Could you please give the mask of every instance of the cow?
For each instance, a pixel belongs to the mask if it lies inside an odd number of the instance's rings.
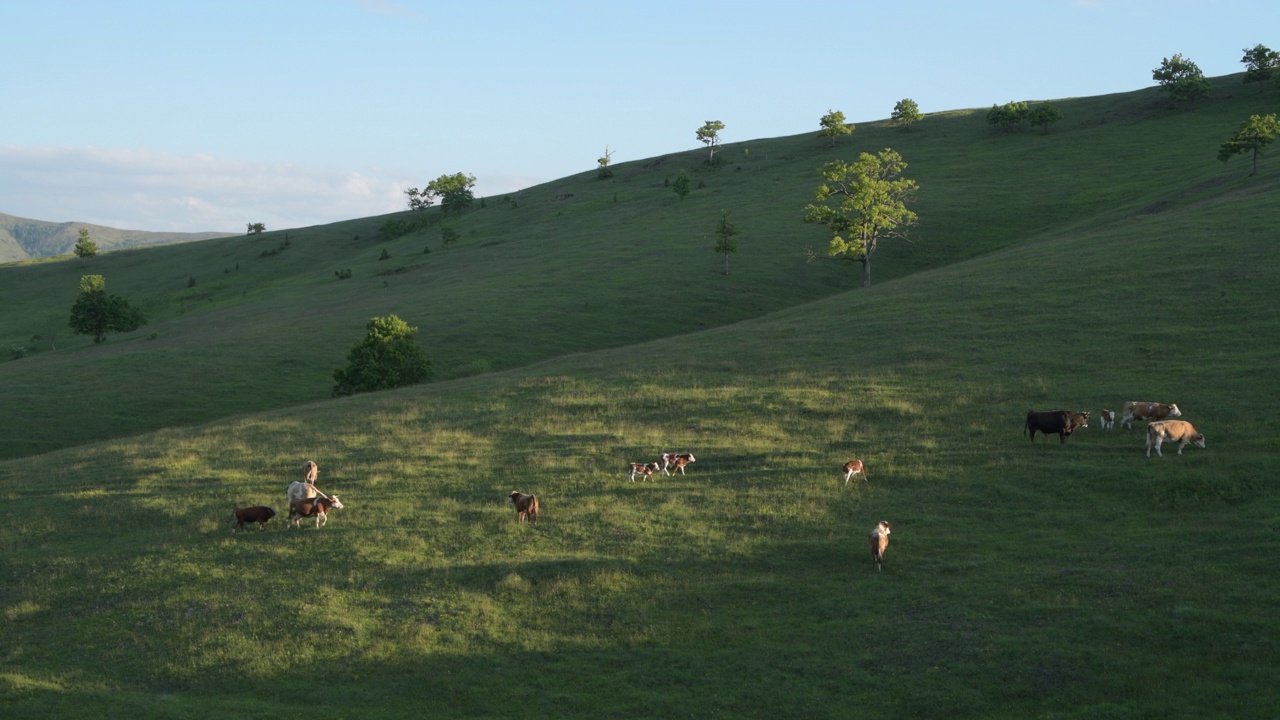
[[[517,522],[522,522],[527,521],[536,523],[540,508],[539,500],[536,495],[522,493],[518,491],[512,491],[508,496],[515,508],[517,513]]]
[[[1071,434],[1075,429],[1088,427],[1089,411],[1082,412],[1062,410],[1054,411],[1028,411],[1024,433],[1029,433],[1031,442],[1038,431],[1045,435],[1058,434],[1060,438],[1060,444],[1064,444],[1066,437]]]
[[[317,529],[327,524],[327,513],[333,509],[343,509],[344,505],[336,494],[328,497],[317,497],[305,498],[293,501],[290,506],[290,514],[287,522],[293,527],[300,527],[300,520],[304,518],[315,517]]]
[[[1133,420],[1159,421],[1179,417],[1183,414],[1176,404],[1167,404],[1155,402],[1133,401],[1126,401],[1123,406],[1121,423],[1123,428],[1132,429]]]
[[[672,473],[668,472],[668,468],[674,465],[678,469],[684,474],[684,466],[697,460],[691,453],[662,453],[660,457],[663,463],[662,469],[665,474],[671,475]]]
[[[287,501],[290,505],[296,500],[313,498],[318,496],[328,498],[326,494],[318,490],[312,483],[303,481],[295,481],[290,483],[287,489]]]
[[[1115,415],[1114,411],[1105,408],[1100,410],[1099,419],[1104,429],[1112,429],[1115,421]]]
[[[632,462],[630,466],[629,478],[634,482],[634,477],[638,474],[645,476],[641,479],[651,479],[654,473],[656,473],[660,468],[657,462],[643,463],[636,463]]]
[[[1147,427],[1146,446],[1146,455],[1149,459],[1153,446],[1156,451],[1157,455],[1162,457],[1161,446],[1163,442],[1178,442],[1178,455],[1182,454],[1183,449],[1188,443],[1200,448],[1205,448],[1205,436],[1197,431],[1190,422],[1179,420],[1152,421]]]
[[[874,567],[880,573],[883,560],[884,553],[889,543],[889,539],[891,524],[887,521],[881,521],[872,530],[869,537],[871,554]]]
[[[304,481],[313,485],[318,476],[318,466],[314,461],[308,460],[303,463],[302,469],[304,473]]]
[[[848,462],[843,465],[842,469],[844,473],[844,477],[845,485],[847,485],[853,476],[861,475],[863,480],[866,480],[865,467],[862,461],[856,459]]]
[[[253,506],[244,508],[234,507],[231,522],[238,526],[232,529],[232,533],[236,532],[237,528],[242,530],[246,529],[246,524],[256,523],[260,531],[265,529],[265,523],[277,515],[275,510],[266,506]]]

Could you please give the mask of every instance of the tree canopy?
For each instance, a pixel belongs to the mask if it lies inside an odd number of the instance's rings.
[[[1170,58],[1164,58],[1160,66],[1152,70],[1152,76],[1164,91],[1168,92],[1175,104],[1186,101],[1192,104],[1198,99],[1202,99],[1209,94],[1211,86],[1195,62],[1177,53]]]
[[[74,255],[80,258],[87,258],[95,256],[98,251],[98,246],[90,238],[90,232],[88,228],[80,228],[77,242],[73,249]]]
[[[142,311],[120,296],[107,294],[105,278],[101,275],[85,275],[79,280],[80,294],[72,307],[69,325],[76,334],[92,335],[96,344],[105,341],[107,333],[129,332],[144,326],[147,321]]]
[[[685,170],[681,169],[672,183],[672,189],[682,200],[689,194],[692,184],[691,179]]]
[[[1271,78],[1275,70],[1280,67],[1280,52],[1273,51],[1261,43],[1252,48],[1246,48],[1241,62],[1246,65],[1246,72],[1242,82],[1246,84],[1258,82],[1260,93],[1264,88],[1265,81]]]
[[[709,120],[701,127],[697,129],[695,134],[697,139],[708,147],[710,152],[708,163],[714,163],[715,154],[719,147],[721,141],[717,133],[725,128],[725,124],[718,120]]]
[[[1039,103],[1030,109],[1026,116],[1028,124],[1032,126],[1041,128],[1044,134],[1048,134],[1052,125],[1062,119],[1063,115],[1061,111],[1054,105],[1047,103]]]
[[[258,222],[260,223],[247,223],[247,234],[262,234],[265,230],[265,224]]]
[[[429,380],[434,375],[430,363],[421,347],[414,340],[417,330],[393,314],[385,317],[373,317],[366,326],[367,336],[348,353],[348,367],[334,371],[334,396],[352,395],[356,393],[382,390],[411,385]]]
[[[891,115],[891,120],[900,128],[907,132],[913,124],[921,120],[922,116],[919,110],[918,105],[913,99],[905,98],[896,103]]]
[[[839,111],[829,110],[829,112],[820,119],[820,135],[829,138],[833,148],[838,138],[842,136],[851,134],[854,130],[855,126],[851,124],[846,124],[843,112]]]
[[[735,236],[738,231],[736,226],[729,218],[728,210],[722,210],[722,215],[716,226],[715,231],[717,239],[715,251],[725,256],[725,274],[729,276],[729,255],[737,252],[738,246]]]
[[[1253,115],[1243,123],[1237,133],[1220,147],[1218,159],[1224,163],[1234,155],[1251,151],[1253,163],[1250,175],[1256,174],[1258,157],[1266,146],[1280,136],[1280,124],[1275,113],[1264,116]]]
[[[918,216],[905,205],[918,188],[915,181],[900,177],[907,165],[898,153],[887,148],[876,156],[863,152],[855,162],[831,161],[818,170],[824,181],[814,192],[815,204],[806,205],[804,221],[828,226],[833,235],[828,247],[827,255],[850,262],[861,262],[863,269],[863,287],[871,286],[871,258],[883,238],[907,238],[907,227],[916,222]],[[839,200],[836,208],[824,204],[832,198]]]
[[[1001,106],[993,105],[987,114],[986,119],[989,124],[1004,132],[1011,132],[1017,129],[1027,117],[1029,112],[1029,105],[1026,101],[1016,102],[1012,101]]]
[[[428,183],[426,192],[441,199],[441,207],[444,214],[460,214],[470,207],[474,200],[472,189],[477,181],[474,176],[459,172],[451,175],[445,174]]]

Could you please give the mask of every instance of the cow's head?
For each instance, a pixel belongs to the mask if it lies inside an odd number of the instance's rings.
[[[1170,406],[1169,417],[1180,417],[1182,414],[1180,410],[1176,404],[1171,404]]]
[[[1089,411],[1084,412],[1068,412],[1068,427],[1073,429],[1076,428],[1088,428]]]
[[[1190,444],[1200,448],[1205,448],[1205,436],[1200,433],[1194,433],[1189,439]]]

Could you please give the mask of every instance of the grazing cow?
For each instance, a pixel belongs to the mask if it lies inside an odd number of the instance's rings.
[[[671,475],[672,473],[668,472],[668,468],[674,466],[684,474],[684,466],[697,460],[691,453],[662,453],[661,458],[663,463],[662,468],[665,474]]]
[[[1167,404],[1155,402],[1131,401],[1126,401],[1123,406],[1123,412],[1121,422],[1123,428],[1132,428],[1133,420],[1160,421],[1180,417],[1182,413],[1176,404]]]
[[[1114,411],[1103,408],[1100,412],[1099,419],[1104,429],[1112,429],[1115,421],[1115,415]]]
[[[1157,456],[1162,456],[1161,445],[1165,442],[1179,442],[1178,455],[1182,454],[1183,449],[1188,443],[1200,448],[1205,448],[1205,436],[1197,431],[1190,422],[1179,420],[1152,421],[1147,427],[1146,448],[1146,455],[1149,459],[1152,448],[1156,450]]]
[[[1055,411],[1028,411],[1024,433],[1029,433],[1032,442],[1037,432],[1047,435],[1058,434],[1060,438],[1060,444],[1064,444],[1066,437],[1078,428],[1088,428],[1089,412],[1082,412],[1062,410]]]
[[[237,507],[233,508],[233,516],[230,522],[238,524],[236,528],[232,528],[233,533],[238,529],[244,530],[247,524],[256,523],[260,530],[264,530],[266,522],[275,517],[277,513],[274,509],[266,506],[253,506],[243,508]]]
[[[872,559],[877,572],[881,571],[884,553],[888,546],[891,524],[887,521],[881,521],[872,531],[869,536]]]
[[[527,521],[536,523],[540,509],[540,505],[539,500],[536,495],[522,493],[518,491],[512,491],[508,497],[509,497],[517,512],[517,521],[522,522]]]
[[[317,497],[305,498],[293,501],[290,506],[290,513],[288,521],[294,527],[300,527],[300,520],[304,518],[315,517],[317,529],[327,524],[327,513],[333,509],[343,509],[344,505],[336,494],[329,497]]]
[[[866,480],[865,467],[862,461],[856,459],[848,462],[843,465],[842,469],[844,473],[844,477],[845,485],[847,485],[853,476],[861,475],[863,480]]]
[[[646,463],[636,463],[632,462],[630,466],[629,478],[634,482],[634,477],[638,474],[645,476],[641,479],[651,479],[654,473],[660,469],[658,463],[654,462]]]

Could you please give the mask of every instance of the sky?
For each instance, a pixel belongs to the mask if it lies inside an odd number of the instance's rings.
[[[721,120],[723,143],[817,132],[822,114],[839,109],[853,124],[887,118],[898,101],[910,97],[924,114],[1024,100],[1051,100],[1131,91],[1154,85],[1151,70],[1180,53],[1210,77],[1243,72],[1243,49],[1260,44],[1280,49],[1277,0],[822,0],[216,0],[0,0],[0,213],[53,222],[79,221],[131,230],[240,232],[257,221],[276,231],[405,210],[404,190],[459,171],[476,177],[476,196],[497,196],[595,168],[607,147],[615,164],[701,147],[694,133],[707,120]]]

